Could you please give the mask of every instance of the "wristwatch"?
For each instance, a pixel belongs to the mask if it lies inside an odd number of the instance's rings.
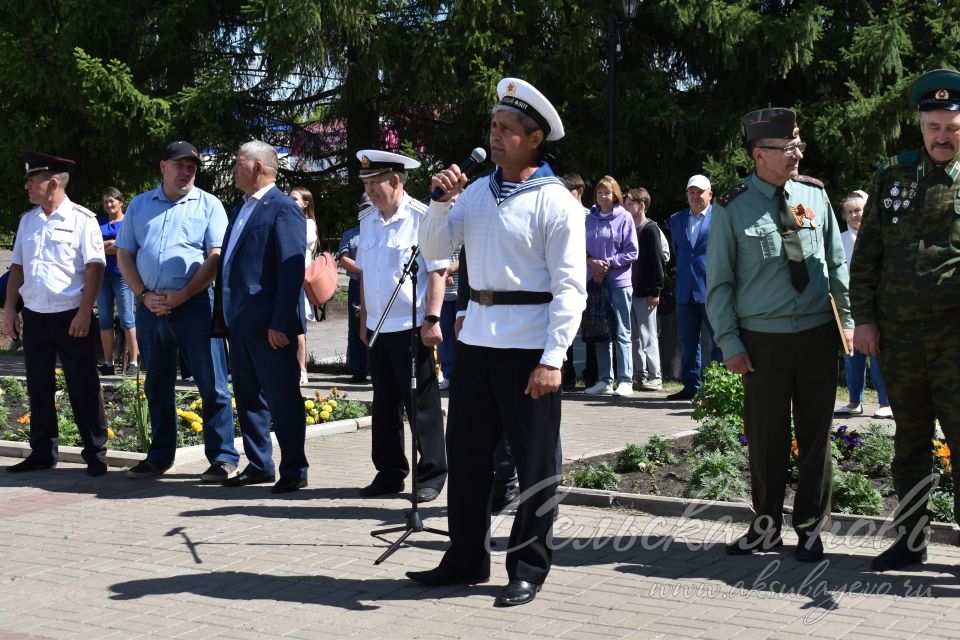
[[[440,321],[440,317],[436,315],[425,315],[423,319],[427,322],[433,323],[437,323]]]
[[[145,295],[152,292],[149,288],[144,288],[141,292],[137,293],[135,297],[135,301],[139,304],[143,304],[145,299]]]

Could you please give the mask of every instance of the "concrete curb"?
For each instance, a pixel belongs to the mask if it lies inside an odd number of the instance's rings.
[[[369,428],[373,419],[369,416],[356,419],[349,419],[308,426],[305,433],[307,439],[354,432],[362,428]],[[112,451],[108,449],[105,461],[109,467],[131,467],[145,458],[145,453],[122,451]],[[18,458],[26,458],[32,453],[28,442],[0,441],[0,456]],[[189,463],[205,460],[204,444],[177,449],[176,457],[177,463]],[[82,447],[63,446],[59,448],[59,461],[82,464],[85,462],[81,455]],[[242,451],[242,438],[238,437],[233,441],[238,450]],[[276,436],[271,431],[271,440],[277,445]]]
[[[722,502],[684,498],[635,494],[561,486],[558,491],[562,503],[566,505],[636,510],[648,514],[657,516],[712,520],[728,520],[732,522],[749,522],[755,513],[748,503]],[[896,531],[892,524],[892,520],[882,517],[835,513],[831,513],[832,525],[828,530],[833,535],[865,537],[874,536],[893,537]],[[934,522],[930,526],[930,542],[958,546],[958,524]],[[785,524],[790,525],[790,509],[785,509],[786,515]]]

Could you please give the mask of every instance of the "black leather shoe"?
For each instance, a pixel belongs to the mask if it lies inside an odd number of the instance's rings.
[[[223,486],[229,486],[238,487],[253,484],[272,483],[276,481],[275,476],[271,474],[259,473],[245,470],[232,478],[228,479],[223,482]]]
[[[99,461],[88,463],[86,471],[87,475],[93,477],[98,477],[106,474],[108,470],[107,465],[103,461]]]
[[[696,392],[687,389],[683,389],[679,391],[671,394],[670,394],[665,397],[666,400],[691,400],[696,396]]]
[[[420,487],[417,491],[417,503],[425,503],[433,501],[438,497],[439,493],[437,489],[430,487]]]
[[[725,547],[727,555],[745,555],[757,552],[768,552],[780,547],[784,544],[779,530],[772,532],[760,533],[751,528],[747,533]]]
[[[536,595],[541,589],[543,585],[531,583],[523,580],[513,579],[508,584],[495,599],[494,606],[501,607],[506,607],[522,605],[527,603],[535,599]]]
[[[392,494],[401,493],[405,487],[402,481],[397,484],[391,484],[375,481],[370,484],[359,489],[359,493],[361,497],[374,497]]]
[[[824,548],[820,535],[815,533],[800,533],[798,544],[795,550],[795,557],[798,561],[805,562],[818,562],[824,557]]]
[[[409,571],[405,573],[407,577],[419,583],[429,586],[441,586],[457,584],[466,584],[470,585],[484,583],[489,580],[489,574],[467,574],[455,573],[440,566],[433,569],[422,571]]]
[[[900,534],[892,545],[871,561],[871,570],[881,572],[898,570],[914,564],[921,564],[927,560],[926,537],[920,536],[911,544],[909,537],[904,534]]]
[[[281,478],[271,489],[271,493],[277,494],[293,492],[308,485],[307,478]]]
[[[7,467],[7,472],[16,473],[50,469],[56,466],[57,462],[41,462],[32,457],[27,457],[26,459],[14,465]]]

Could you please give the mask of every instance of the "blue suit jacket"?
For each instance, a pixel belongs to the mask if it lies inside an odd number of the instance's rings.
[[[687,229],[690,213],[689,208],[677,212],[671,215],[669,223],[674,254],[676,258],[676,282],[675,289],[676,301],[681,304],[689,302],[691,295],[695,301],[701,303],[705,302],[707,260],[707,251],[712,213],[712,204],[709,204],[705,211],[696,244],[692,246],[688,238]]]
[[[240,338],[267,338],[268,328],[282,332],[292,338],[306,332],[302,290],[305,267],[306,237],[306,220],[300,208],[275,186],[256,205],[226,261],[232,230],[242,204],[233,209],[225,234],[215,289],[214,332],[222,336],[227,329],[230,336]]]

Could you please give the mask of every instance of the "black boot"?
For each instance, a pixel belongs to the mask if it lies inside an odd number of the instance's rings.
[[[894,542],[871,562],[871,570],[879,572],[898,570],[913,564],[919,564],[927,560],[927,540],[925,532],[914,535],[907,535],[906,531],[901,530]]]

